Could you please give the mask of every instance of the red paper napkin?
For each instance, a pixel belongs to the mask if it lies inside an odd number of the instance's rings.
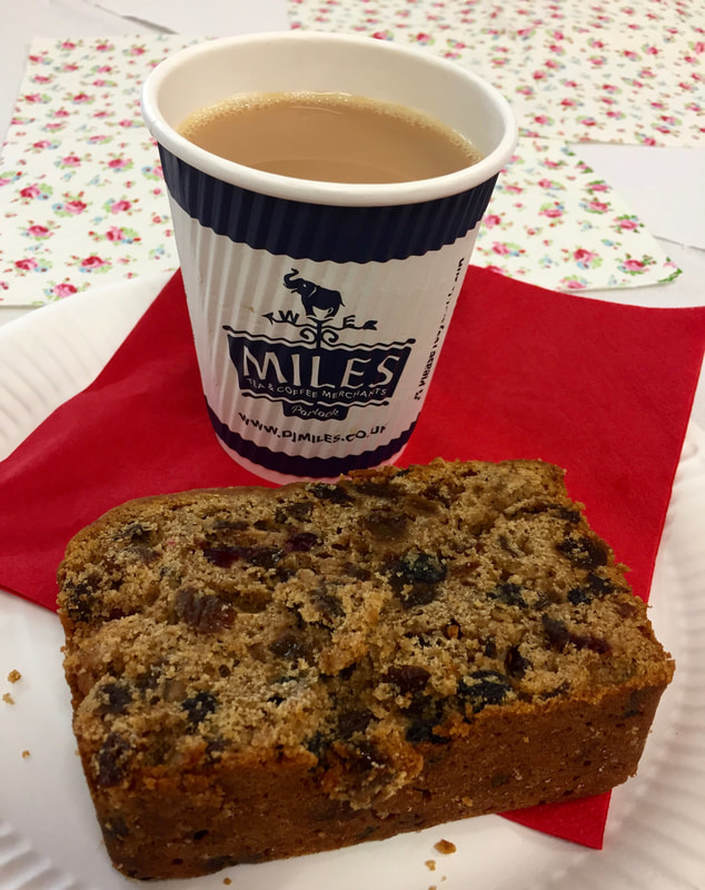
[[[470,459],[541,458],[566,467],[570,495],[585,502],[591,526],[611,543],[619,559],[632,567],[630,580],[637,595],[647,599],[655,558],[701,363],[705,341],[705,309],[643,309],[546,291],[473,267],[465,282],[425,408],[400,464],[425,462],[436,456]],[[129,498],[196,487],[260,483],[231,460],[218,445],[207,418],[194,355],[181,278],[177,272],[93,384],[55,411],[0,467],[0,585],[49,608],[55,608],[55,572],[69,537],[109,508]],[[596,848],[601,847],[609,794],[582,801],[539,807],[505,815],[522,824]]]

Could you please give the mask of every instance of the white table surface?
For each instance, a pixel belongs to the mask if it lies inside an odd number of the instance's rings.
[[[594,144],[578,146],[577,152],[619,191],[659,240],[664,251],[684,272],[668,285],[589,292],[586,296],[647,306],[696,306],[705,304],[705,148],[677,149],[658,149],[646,147]],[[172,30],[213,36],[288,28],[285,0],[201,0],[193,5],[166,0],[56,0],[4,0],[0,47],[0,133],[6,130],[20,82],[30,40],[34,37],[106,36]],[[701,374],[692,419],[705,428],[705,374]],[[0,325],[10,324],[18,318],[36,310],[0,307]]]
[[[697,592],[697,580],[683,588],[683,579],[702,578],[702,485],[691,439],[690,458],[686,459],[655,579],[654,619],[664,642],[679,659],[680,694],[666,696],[639,775],[652,780],[614,797],[611,830],[626,842],[608,847],[599,866],[587,858],[593,854],[533,833],[512,833],[511,855],[507,861],[504,833],[499,846],[492,846],[492,824],[458,838],[463,857],[451,857],[441,866],[455,888],[452,869],[470,861],[477,877],[472,886],[488,887],[484,869],[494,882],[492,863],[503,856],[518,875],[511,886],[537,886],[539,866],[553,876],[550,887],[572,886],[581,890],[600,886],[666,888],[705,887],[701,839],[702,746],[697,707],[681,709],[694,726],[685,728],[677,721],[679,702],[697,689],[702,618],[698,609],[684,621],[685,607],[668,610],[662,592],[679,593],[686,605]],[[31,887],[58,887],[79,886],[60,872],[91,857],[104,867],[99,841],[86,841],[86,831],[95,831],[88,795],[66,807],[65,784],[75,793],[74,772],[66,780],[56,773],[56,756],[41,756],[44,739],[58,740],[59,762],[75,764],[73,739],[67,734],[69,705],[57,661],[61,632],[54,616],[0,590],[0,609],[10,644],[37,653],[38,665],[51,659],[52,672],[27,669],[24,707],[33,706],[39,716],[34,722],[12,720],[9,747],[32,749],[31,760],[7,762],[6,776],[20,772],[20,764],[34,764],[36,783],[15,782],[25,807],[10,807],[14,817],[33,827],[24,834],[2,834],[6,858],[9,841],[16,841],[17,860],[0,857],[0,887],[30,887],[12,866],[33,868],[38,860],[46,871],[32,874]],[[705,147],[687,152],[624,146],[592,145],[579,147],[579,153],[630,202],[684,273],[670,285],[589,293],[589,297],[650,306],[693,306],[705,304]],[[200,19],[189,32],[216,35],[287,28],[285,0],[29,0],[0,0],[0,134],[7,128],[31,37],[114,36],[147,31],[146,26],[101,9],[98,4],[126,9],[136,5],[146,12],[161,6],[167,22],[173,6]],[[416,835],[402,835],[389,858],[364,860],[365,871],[354,865],[354,848],[343,853],[348,871],[338,885],[359,886],[358,875],[364,875],[369,886],[400,886],[394,876],[419,860]],[[316,881],[309,871],[299,866],[279,881],[269,881],[270,870],[263,872],[256,886],[338,887],[334,880]],[[0,325],[18,324],[19,336],[28,323],[19,320],[31,312],[41,313],[57,307],[35,310],[0,307]],[[705,375],[701,377],[692,418],[705,429]],[[236,887],[243,887],[258,879],[248,866],[232,876]],[[21,664],[10,645],[4,668]],[[80,830],[66,834],[55,829],[56,820]],[[675,733],[676,747],[663,748],[669,733]],[[31,683],[32,674],[49,677],[50,683]],[[438,880],[427,874],[424,886],[446,879],[440,872]],[[108,875],[110,886],[122,885],[112,873]],[[591,862],[591,870],[569,864]],[[221,874],[208,886],[222,886]],[[90,311],[98,312],[98,299]]]

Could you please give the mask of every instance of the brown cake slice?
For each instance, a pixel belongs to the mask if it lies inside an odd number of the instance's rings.
[[[634,774],[660,695],[672,677],[673,664],[654,636],[642,601],[633,596],[610,548],[589,529],[580,506],[567,498],[561,469],[538,461],[448,463],[438,460],[426,466],[355,473],[336,484],[301,483],[276,489],[242,488],[195,491],[132,501],[111,511],[72,539],[58,574],[60,615],[66,631],[65,673],[73,695],[74,727],[86,776],[111,858],[120,871],[137,878],[192,877],[233,864],[301,854],[383,837],[453,819],[590,795],[607,790]]]

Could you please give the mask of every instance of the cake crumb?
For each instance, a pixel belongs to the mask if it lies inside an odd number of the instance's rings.
[[[21,752],[22,759],[26,759],[30,757],[30,751],[26,749]]]
[[[3,701],[10,705],[14,705],[15,703],[13,697],[9,694],[11,693],[4,693],[2,697]]]
[[[437,890],[437,886],[435,885],[430,885],[428,889],[429,890]]]
[[[230,885],[232,884],[232,880],[229,878],[227,877],[223,879],[223,883],[226,885]]]
[[[12,669],[7,676],[7,680],[11,683],[15,683],[20,680],[22,676],[20,672],[16,669]]]
[[[430,859],[425,861],[425,865],[429,870],[434,871],[436,867],[436,863],[434,859]]]
[[[445,855],[451,854],[456,852],[456,846],[452,842],[442,839],[433,846],[439,852]]]

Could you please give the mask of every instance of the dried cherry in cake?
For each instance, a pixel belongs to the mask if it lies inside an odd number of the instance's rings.
[[[130,757],[132,753],[132,747],[127,739],[118,732],[110,732],[106,737],[104,742],[97,755],[97,766],[96,783],[102,787],[109,787],[119,784],[124,778],[127,772]]]
[[[192,727],[196,727],[205,720],[207,716],[215,711],[218,705],[217,697],[208,691],[201,691],[196,694],[184,700],[181,705],[182,710],[186,712],[188,724]]]
[[[303,634],[294,630],[290,630],[283,633],[276,637],[269,645],[269,651],[276,657],[287,661],[296,662],[300,658],[305,658],[309,653],[309,647]]]
[[[593,595],[591,591],[583,587],[575,587],[568,591],[567,597],[569,602],[574,605],[585,604],[589,604],[593,599]]]
[[[387,510],[380,509],[371,511],[363,520],[365,529],[375,539],[381,541],[394,541],[403,538],[407,531],[409,523],[409,519],[405,514]]]
[[[505,670],[508,676],[515,678],[521,678],[525,675],[526,671],[532,667],[531,660],[522,655],[518,646],[511,646],[507,651],[504,661]]]
[[[520,585],[510,582],[504,582],[488,593],[489,597],[507,605],[520,607],[521,608],[526,608],[527,604],[522,594],[522,589]]]
[[[413,583],[417,582],[433,584],[445,579],[447,570],[445,561],[437,555],[420,551],[414,549],[406,553],[398,562],[393,571],[393,579],[398,579],[405,583]]]
[[[293,503],[289,503],[276,508],[275,515],[275,522],[281,524],[290,523],[302,523],[310,520],[313,509],[313,504],[309,501],[294,501]]]
[[[384,676],[385,680],[395,685],[402,694],[420,691],[425,687],[431,676],[430,671],[425,668],[413,664],[405,665],[404,664],[391,666]]]
[[[320,543],[320,539],[314,532],[308,531],[302,531],[294,534],[287,538],[284,544],[284,550],[287,552],[309,552]]]
[[[571,634],[565,622],[544,614],[541,617],[547,645],[551,648],[562,653],[571,641]]]
[[[98,690],[99,698],[99,703],[96,708],[96,712],[102,714],[119,715],[127,711],[133,698],[133,693],[130,687],[126,683],[116,681],[103,684]]]
[[[354,501],[354,499],[346,488],[341,485],[332,485],[324,483],[316,483],[309,486],[309,490],[317,499],[341,506],[351,505]]]
[[[392,588],[399,597],[404,607],[408,609],[413,607],[426,605],[434,601],[439,594],[438,585],[445,579],[447,572],[447,566],[445,560],[435,554],[420,551],[414,548],[406,553],[397,560],[388,565],[387,570],[390,577],[390,584]]]
[[[478,670],[461,678],[458,684],[458,695],[467,702],[473,713],[478,713],[489,705],[500,705],[508,696],[513,691],[512,686],[507,676],[497,671],[491,670]]]
[[[241,561],[245,563],[267,569],[275,567],[283,555],[283,549],[276,547],[220,544],[203,548],[203,554],[207,561],[223,569],[229,569]]]
[[[489,658],[493,659],[497,657],[497,650],[496,641],[491,637],[482,641],[482,650],[485,656]]]
[[[346,613],[341,600],[335,593],[327,590],[323,584],[320,588],[312,592],[311,597],[312,604],[319,614],[319,620],[329,627],[334,627],[340,619],[344,617]]]
[[[231,626],[234,619],[233,609],[214,594],[201,592],[193,587],[185,587],[176,591],[171,600],[171,620],[175,622],[180,621],[202,634],[211,634]]]
[[[408,720],[405,736],[406,740],[413,743],[428,742],[435,744],[446,744],[450,743],[450,738],[436,731],[443,722],[446,714],[446,703],[441,699],[419,693],[415,693],[412,697],[410,704],[404,709],[404,713]]]
[[[606,545],[593,537],[571,533],[556,544],[556,550],[563,555],[574,565],[581,568],[593,569],[606,564],[608,560],[608,551]]]
[[[346,739],[357,733],[364,733],[373,718],[372,712],[366,708],[357,708],[359,709],[343,710],[338,716],[337,727],[338,733],[342,738]]]
[[[374,498],[378,498],[386,500],[396,500],[402,495],[403,489],[400,485],[396,484],[388,478],[377,479],[364,477],[355,482],[355,490],[364,495]]]
[[[154,537],[155,528],[138,521],[133,521],[128,523],[117,531],[114,537],[115,540],[132,544],[140,544],[151,543]]]
[[[93,616],[93,608],[101,588],[101,579],[97,572],[93,572],[77,581],[68,581],[65,587],[64,607],[71,620],[78,622],[86,622],[91,620]]]

